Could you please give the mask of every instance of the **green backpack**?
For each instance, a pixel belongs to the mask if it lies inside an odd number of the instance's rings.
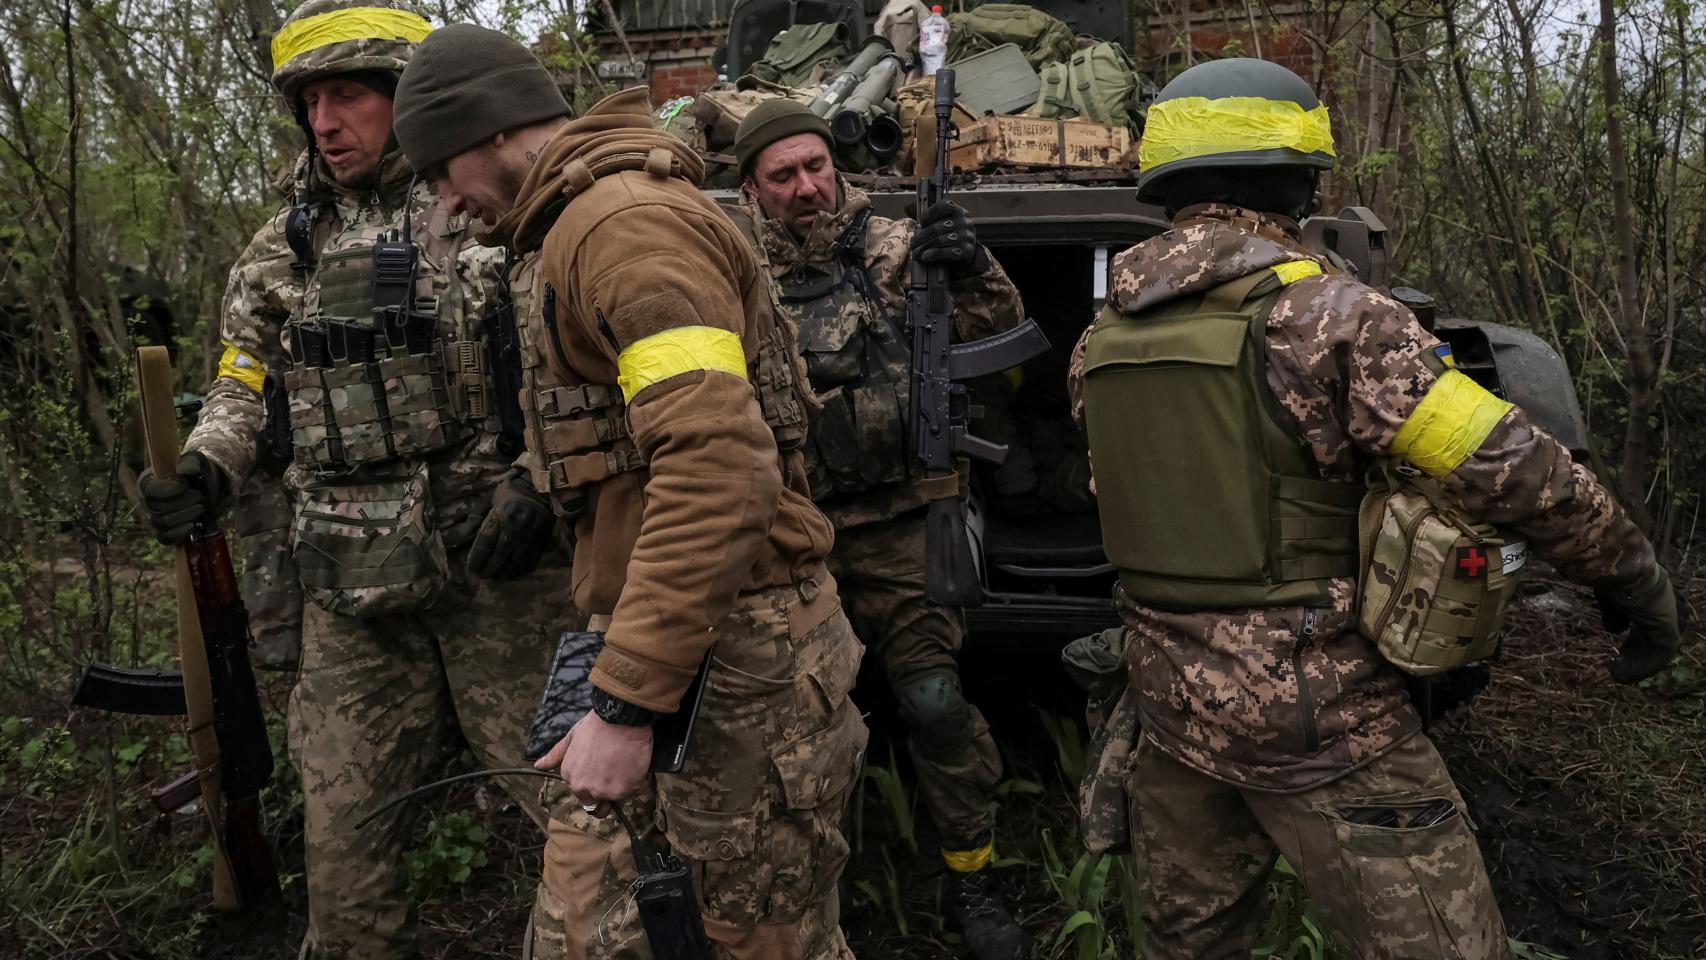
[[[797,24],[778,34],[769,44],[763,57],[750,67],[747,75],[788,87],[800,87],[810,82],[814,68],[823,63],[830,69],[852,58],[848,27],[844,22]]]
[[[1054,119],[1082,118],[1096,123],[1127,126],[1136,137],[1141,134],[1143,113],[1152,92],[1148,81],[1139,75],[1124,49],[1115,42],[1102,42],[1072,53],[1069,60],[1048,65],[1041,71],[1041,90],[1035,111],[1039,117]]]
[[[1014,43],[1024,51],[1027,61],[1035,68],[1070,57],[1075,37],[1064,22],[1034,7],[1013,3],[986,3],[969,11],[949,15],[949,47],[946,60],[950,64],[1005,43]]]

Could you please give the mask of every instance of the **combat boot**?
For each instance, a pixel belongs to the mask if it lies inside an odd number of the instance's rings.
[[[1004,904],[999,882],[988,868],[968,872],[948,871],[943,888],[946,914],[952,925],[958,928],[977,960],[1018,960],[1026,946],[1027,935],[1015,922]]]

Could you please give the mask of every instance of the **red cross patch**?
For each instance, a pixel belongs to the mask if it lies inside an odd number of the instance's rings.
[[[1458,547],[1455,568],[1457,578],[1467,580],[1486,580],[1489,564],[1485,550],[1479,546]]]

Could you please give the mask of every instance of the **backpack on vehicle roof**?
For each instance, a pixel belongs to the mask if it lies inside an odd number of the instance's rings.
[[[950,37],[947,58],[949,64],[1006,43],[1019,46],[1032,66],[1040,69],[1045,64],[1066,59],[1071,55],[1074,43],[1073,33],[1062,21],[1032,6],[1013,3],[986,3],[971,10],[949,15]]]
[[[803,86],[817,79],[821,74],[850,59],[852,52],[849,42],[849,30],[844,22],[797,24],[778,34],[769,44],[763,57],[751,65],[747,75],[789,87]]]
[[[1044,118],[1083,119],[1098,123],[1128,127],[1135,137],[1141,134],[1143,112],[1152,91],[1149,81],[1137,73],[1124,49],[1114,42],[1101,42],[1074,52],[1068,60],[1048,65],[1041,71],[1041,92],[1033,112]]]

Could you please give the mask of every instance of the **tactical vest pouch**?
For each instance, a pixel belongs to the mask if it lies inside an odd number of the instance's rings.
[[[291,439],[295,461],[315,472],[326,473],[439,451],[466,437],[469,423],[484,418],[487,373],[482,341],[444,341],[437,336],[437,302],[422,299],[403,306],[377,304],[378,296],[397,297],[407,280],[384,276],[387,269],[395,274],[397,266],[374,254],[374,247],[360,247],[326,256],[319,267],[319,313],[290,324],[294,365],[284,375],[289,398]]]
[[[630,440],[623,404],[618,387],[594,383],[523,391],[523,413],[538,422],[538,467],[529,471],[535,488],[547,494],[559,514],[573,519],[585,511],[585,487],[620,473],[639,469],[646,464]]]
[[[834,317],[805,320],[807,332],[801,336],[802,358],[821,409],[816,413],[807,447],[808,476],[816,495],[857,493],[905,480],[908,476],[905,413],[907,409],[906,384],[891,379],[888,367],[897,361],[903,370],[910,359],[880,331],[868,330],[869,315],[848,315],[838,311]],[[823,300],[833,306],[837,300]]]
[[[326,480],[309,481],[297,495],[298,511],[292,539],[293,552],[306,597],[336,615],[364,618],[416,612],[430,606],[450,574],[446,551],[432,515],[426,463],[418,461],[411,471],[356,481]]]
[[[1376,644],[1383,657],[1406,673],[1425,677],[1486,659],[1496,650],[1508,608],[1519,580],[1516,575],[1526,561],[1526,543],[1466,516],[1446,498],[1434,480],[1399,476],[1388,468],[1385,483],[1376,483],[1364,500],[1360,511],[1361,571],[1357,611],[1359,632]]]
[[[806,366],[798,348],[799,330],[777,307],[772,299],[769,325],[760,342],[755,363],[749,374],[764,421],[771,429],[779,451],[785,454],[801,449],[806,443],[810,418],[820,410],[820,401],[811,388]],[[764,267],[766,278],[769,270],[767,260]]]

